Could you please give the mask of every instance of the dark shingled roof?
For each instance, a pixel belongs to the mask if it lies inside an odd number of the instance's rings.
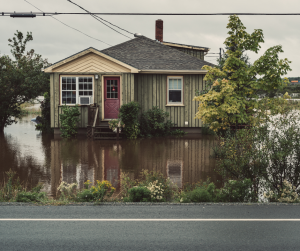
[[[170,47],[154,40],[141,36],[115,46],[102,50],[101,52],[118,60],[140,70],[200,70],[205,65],[216,66],[205,61],[189,55],[176,49]]]

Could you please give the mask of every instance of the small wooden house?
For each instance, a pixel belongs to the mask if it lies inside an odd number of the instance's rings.
[[[175,126],[191,132],[199,132],[202,122],[194,119],[199,104],[193,100],[196,90],[204,89],[204,78],[206,71],[201,69],[205,65],[212,65],[204,60],[204,53],[208,52],[209,48],[164,42],[162,36],[162,20],[156,20],[156,41],[141,35],[136,34],[134,39],[100,51],[94,48],[89,48],[56,63],[43,70],[50,75],[51,117],[51,127],[55,129],[55,133],[59,133],[60,122],[59,117],[62,105],[79,105],[81,114],[79,128],[85,129],[90,123],[88,113],[90,104],[95,104],[99,107],[97,115],[102,122],[118,117],[118,110],[121,105],[136,100],[141,106],[141,110],[145,111],[155,106],[168,112]]]

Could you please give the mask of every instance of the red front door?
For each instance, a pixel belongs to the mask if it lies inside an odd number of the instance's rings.
[[[104,80],[104,118],[107,119],[113,119],[118,118],[119,111],[120,105],[120,78],[118,77],[105,77]]]

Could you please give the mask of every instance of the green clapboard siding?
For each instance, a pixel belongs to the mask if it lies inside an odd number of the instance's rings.
[[[195,90],[202,90],[203,86],[203,75],[183,75],[184,87],[184,91],[183,95],[184,101],[184,106],[166,106],[167,102],[167,75],[157,74],[135,74],[134,83],[134,92],[136,95],[134,98],[135,101],[139,102],[142,112],[146,111],[150,109],[154,106],[157,106],[161,109],[168,112],[170,116],[170,120],[178,127],[202,127],[202,123],[197,119],[195,119],[195,115],[198,110],[199,102],[193,101],[195,94]],[[185,126],[185,121],[188,121],[188,125]]]
[[[122,85],[122,96],[121,94],[122,100],[122,104],[126,104],[130,102],[135,100],[134,97],[135,97],[134,80],[134,74],[128,73],[124,73],[123,72],[121,81]]]

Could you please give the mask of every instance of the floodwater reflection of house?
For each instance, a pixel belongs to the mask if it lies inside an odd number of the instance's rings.
[[[111,141],[103,141],[75,140],[70,142],[66,142],[62,140],[52,140],[51,145],[52,152],[51,159],[51,177],[52,193],[55,194],[57,188],[61,181],[70,183],[77,182],[80,188],[83,188],[83,183],[89,179],[94,185],[97,180],[109,180],[118,191],[120,187],[119,181],[122,173],[126,173],[131,179],[138,179],[140,172],[144,169],[156,172],[161,172],[180,188],[186,183],[195,183],[210,177],[213,182],[220,178],[214,173],[214,159],[210,158],[211,152],[211,148],[215,141],[211,136],[203,136],[196,138],[171,138],[143,139],[134,141],[128,140],[124,140],[119,142]]]

